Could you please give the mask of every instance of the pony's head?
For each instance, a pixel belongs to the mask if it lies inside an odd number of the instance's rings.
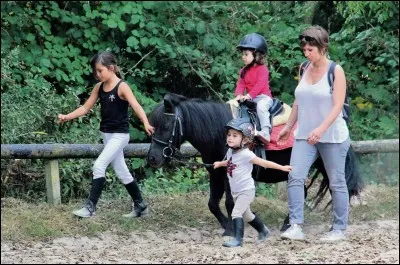
[[[164,96],[164,101],[153,110],[149,117],[150,122],[155,129],[147,157],[148,164],[152,167],[160,167],[167,162],[178,152],[180,147],[184,140],[182,120],[182,112],[179,106],[180,102],[188,99],[185,96],[169,93]]]

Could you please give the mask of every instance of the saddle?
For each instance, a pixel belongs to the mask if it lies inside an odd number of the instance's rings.
[[[239,106],[239,113],[238,117],[243,118],[248,118],[250,122],[256,130],[261,130],[261,127],[258,115],[257,114],[257,103],[253,101],[248,100],[240,103]],[[272,128],[274,125],[274,118],[281,114],[284,110],[284,106],[282,102],[277,98],[273,98],[273,103],[269,110],[270,114],[270,121],[271,125],[270,134],[272,133]],[[266,151],[265,153],[266,148],[263,142],[256,137],[253,142],[252,151],[259,157],[266,160]],[[257,180],[261,169],[261,167],[257,165],[254,165],[252,174],[254,179]]]
[[[257,103],[253,101],[249,100],[247,100],[239,104],[240,114],[240,118],[244,118],[248,117],[256,130],[261,130],[261,127],[256,107],[257,107]],[[270,114],[270,121],[271,127],[270,132],[271,134],[272,128],[274,125],[274,117],[277,116],[282,113],[284,109],[283,104],[279,99],[275,98],[273,98],[273,103],[269,110]]]

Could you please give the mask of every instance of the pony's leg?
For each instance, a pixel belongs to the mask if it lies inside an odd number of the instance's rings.
[[[222,228],[226,229],[229,221],[228,217],[225,216],[222,212],[220,208],[219,204],[225,191],[224,189],[225,187],[224,180],[226,177],[224,171],[222,171],[222,174],[217,174],[222,170],[217,170],[210,172],[210,196],[208,204],[209,209],[214,216],[215,216],[222,227]]]
[[[280,230],[281,232],[285,232],[290,226],[289,221],[289,213],[286,217]]]
[[[224,181],[225,191],[225,197],[226,197],[225,201],[225,205],[228,215],[228,222],[225,228],[225,230],[223,234],[223,236],[232,236],[233,234],[233,226],[232,213],[234,206],[234,201],[231,193],[229,181],[226,177]]]

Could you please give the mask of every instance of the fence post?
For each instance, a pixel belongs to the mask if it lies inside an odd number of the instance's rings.
[[[46,179],[47,201],[50,204],[57,205],[61,204],[60,185],[58,160],[46,160],[46,166],[45,173]]]

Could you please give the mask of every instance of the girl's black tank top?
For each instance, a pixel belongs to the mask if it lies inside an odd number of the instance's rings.
[[[118,90],[120,83],[125,82],[121,79],[117,84],[111,91],[107,92],[103,91],[104,83],[102,83],[99,89],[99,94],[101,109],[101,114],[100,131],[107,133],[129,133],[129,124],[128,109],[129,103],[118,96]]]

